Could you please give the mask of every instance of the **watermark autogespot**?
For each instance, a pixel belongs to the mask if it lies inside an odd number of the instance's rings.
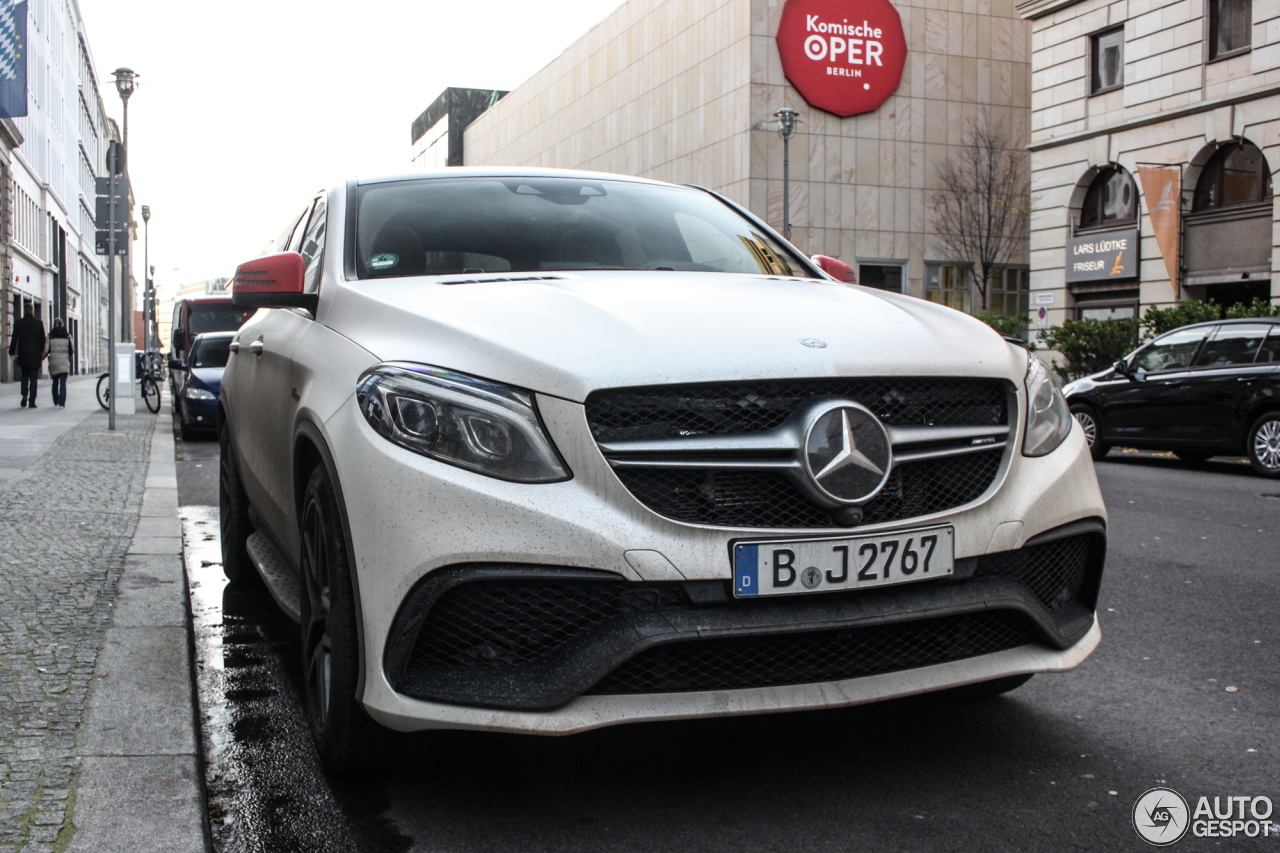
[[[1193,836],[1203,838],[1235,838],[1241,836],[1253,838],[1280,835],[1280,824],[1272,821],[1273,803],[1269,797],[1244,795],[1199,797],[1193,810],[1182,795],[1170,788],[1158,787],[1144,792],[1135,803],[1132,814],[1132,825],[1143,840],[1155,846],[1169,846],[1180,840],[1190,831]]]

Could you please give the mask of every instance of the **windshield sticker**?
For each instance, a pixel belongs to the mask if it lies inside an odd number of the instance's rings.
[[[373,256],[368,265],[375,270],[382,270],[389,269],[397,265],[400,259],[397,255],[389,253],[384,253]]]

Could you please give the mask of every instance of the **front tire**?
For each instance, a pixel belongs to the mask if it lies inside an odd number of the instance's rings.
[[[335,492],[323,463],[312,471],[303,496],[300,531],[303,584],[301,630],[305,703],[313,738],[321,758],[330,769],[341,772],[373,769],[380,765],[385,731],[367,716],[356,695],[360,661],[350,556],[347,548]]]
[[[246,548],[247,540],[253,529],[249,516],[249,502],[238,473],[234,447],[229,426],[224,422],[219,425],[218,433],[220,448],[219,471],[219,497],[220,527],[223,569],[225,575],[232,584],[241,583],[256,576],[256,570],[251,561]],[[187,431],[183,424],[182,430],[184,439]]]
[[[97,399],[101,407],[105,410],[109,409],[110,389],[110,373],[104,373],[99,378],[96,387],[96,393]]]
[[[1248,432],[1246,451],[1249,461],[1255,472],[1262,476],[1270,478],[1280,477],[1280,412],[1269,412],[1257,419]]]
[[[141,381],[142,387],[142,393],[147,409],[154,414],[158,414],[160,407],[160,391],[158,386],[154,380],[148,376],[144,376]]]
[[[1071,407],[1070,411],[1082,428],[1092,457],[1095,461],[1103,459],[1109,451],[1109,446],[1102,437],[1101,426],[1096,413],[1091,406],[1080,404]]]

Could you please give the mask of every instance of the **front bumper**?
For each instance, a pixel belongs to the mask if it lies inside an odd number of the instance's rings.
[[[1092,602],[1087,595],[1073,614],[1049,616],[1025,587],[1007,578],[902,588],[752,609],[756,623],[723,615],[737,608],[708,609],[622,626],[646,641],[599,655],[567,685],[549,677],[533,688],[476,690],[475,684],[430,692],[404,682],[406,601],[461,567],[508,566],[606,572],[608,577],[648,583],[725,582],[731,577],[730,539],[819,536],[832,531],[720,529],[668,521],[640,505],[621,485],[590,436],[580,404],[539,397],[540,410],[554,441],[575,475],[569,482],[534,486],[502,482],[440,464],[393,446],[369,429],[351,402],[325,423],[345,494],[357,564],[364,635],[364,705],[373,718],[395,729],[455,728],[562,733],[627,721],[829,707],[871,701],[1028,672],[1072,669],[1098,642]],[[595,696],[587,683],[625,657],[635,657],[649,648],[718,631],[731,640],[748,630],[769,633],[868,628],[936,617],[970,617],[994,610],[1014,615],[1028,632],[1025,644],[900,670],[796,684]],[[979,500],[958,509],[898,523],[858,527],[856,534],[942,522],[955,525],[957,561],[1019,548],[1038,535],[1086,518],[1105,523],[1105,511],[1084,440],[1077,428],[1056,452],[1034,460],[1020,455],[1020,428],[995,483]]]

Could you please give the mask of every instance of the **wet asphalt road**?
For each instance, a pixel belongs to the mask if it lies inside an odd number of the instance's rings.
[[[1076,673],[1039,676],[1007,697],[959,706],[916,699],[837,711],[618,727],[562,739],[448,733],[406,739],[402,766],[378,776],[341,778],[324,773],[313,756],[301,710],[296,631],[261,588],[229,589],[217,564],[216,442],[178,442],[178,481],[188,541],[213,835],[218,851],[486,851],[1149,850],[1130,827],[1130,811],[1141,792],[1165,784],[1187,796],[1265,795],[1280,803],[1280,619],[1280,483],[1256,478],[1242,465],[1217,460],[1195,468],[1147,454],[1114,454],[1097,468],[1111,514],[1110,551],[1101,599],[1102,645]],[[1176,850],[1278,850],[1280,838],[1213,840],[1185,837]]]

